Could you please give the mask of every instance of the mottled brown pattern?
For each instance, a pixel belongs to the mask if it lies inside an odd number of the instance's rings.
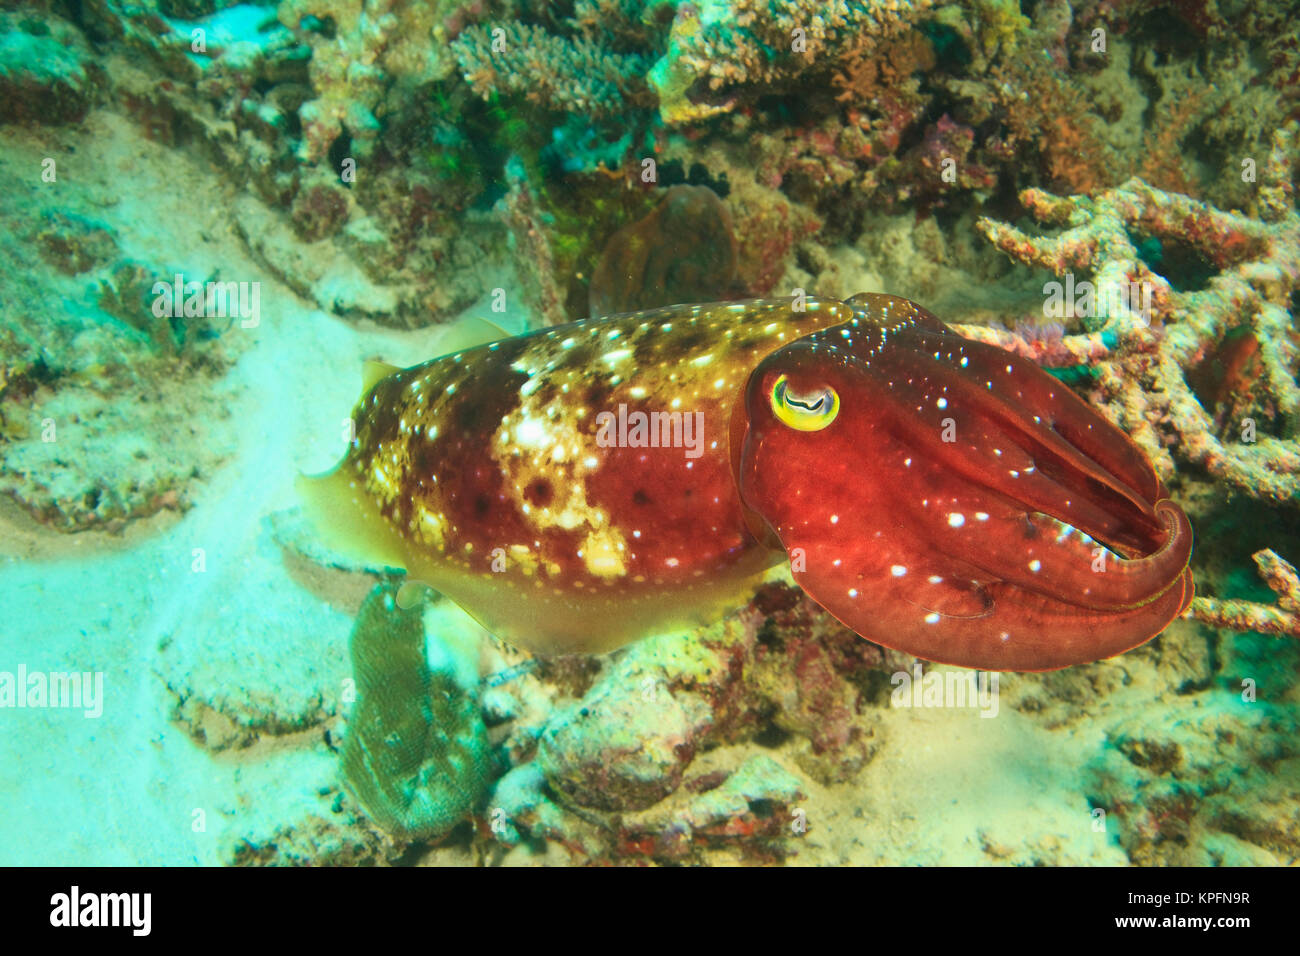
[[[408,543],[432,558],[476,573],[491,573],[493,554],[507,556],[507,576],[540,574],[560,590],[598,586],[652,586],[714,572],[754,543],[744,528],[727,458],[727,428],[732,408],[757,358],[813,329],[848,318],[843,304],[811,301],[807,312],[792,312],[788,300],[678,307],[575,323],[436,359],[384,379],[360,403],[357,413],[357,442],[348,462],[385,517]],[[702,455],[689,460],[681,448],[600,448],[595,441],[598,412],[616,413],[621,403],[630,411],[703,415]]]

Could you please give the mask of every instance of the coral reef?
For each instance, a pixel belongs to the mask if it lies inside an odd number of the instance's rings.
[[[1300,403],[1300,345],[1291,308],[1300,280],[1300,220],[1293,206],[1292,177],[1296,128],[1278,130],[1259,185],[1256,219],[1133,181],[1091,197],[1060,198],[1039,190],[1025,190],[1020,199],[1035,217],[1061,231],[1038,239],[1004,223],[982,218],[978,227],[993,244],[1014,259],[1069,278],[1064,297],[1074,297],[1074,268],[1088,274],[1065,314],[1080,319],[1086,331],[1035,341],[1017,332],[965,327],[964,334],[997,344],[1053,367],[1085,369],[1099,404],[1138,442],[1168,480],[1195,466],[1236,492],[1286,506],[1300,499],[1300,448],[1295,431]],[[1253,555],[1263,577],[1280,598],[1276,606],[1235,598],[1196,597],[1188,613],[1213,627],[1297,636],[1294,568],[1270,549]]]
[[[40,40],[76,50],[91,75],[105,63],[107,80],[87,79],[88,101],[108,98],[164,142],[203,141],[237,180],[246,180],[309,241],[334,244],[376,284],[393,287],[389,306],[354,310],[343,296],[341,311],[404,327],[436,321],[482,298],[493,285],[475,264],[509,259],[499,218],[465,215],[511,192],[505,219],[515,221],[520,177],[502,173],[511,156],[520,156],[536,209],[533,250],[559,266],[558,288],[531,293],[549,323],[582,315],[586,280],[608,232],[645,214],[632,203],[611,219],[570,202],[590,181],[559,191],[545,163],[560,161],[567,176],[584,176],[651,155],[706,162],[716,176],[754,169],[767,193],[750,204],[771,217],[753,243],[735,201],[743,285],[757,295],[774,287],[803,237],[827,220],[829,241],[854,228],[870,204],[962,207],[1012,182],[1075,192],[1112,185],[1137,172],[1156,185],[1236,204],[1244,195],[1232,177],[1210,177],[1211,161],[1249,155],[1285,115],[1286,103],[1249,55],[1250,43],[1270,42],[1269,78],[1289,76],[1295,52],[1277,37],[1285,10],[1231,10],[1190,27],[1214,38],[1216,52],[1202,64],[1189,64],[1175,36],[1150,35],[1152,16],[1128,4],[1042,3],[1025,16],[1015,4],[982,0],[939,6],[933,4],[671,3],[655,0],[585,1],[554,10],[489,2],[404,5],[385,0],[286,0],[274,9],[213,3],[125,4],[104,0],[76,10],[77,25],[109,55],[91,58],[66,24],[48,13],[29,19]],[[1191,141],[1206,158],[1184,169],[1158,166],[1187,153]],[[1250,101],[1250,123],[1230,119],[1243,97]],[[1098,51],[1089,31],[1101,23],[1110,45]],[[745,149],[712,150],[716,140],[749,143]],[[574,225],[586,215],[596,238]],[[1155,125],[1141,128],[1144,104]],[[191,50],[196,29],[206,45]]]
[[[905,4],[890,0],[850,3],[837,0],[828,5],[796,0],[704,0],[700,5],[685,3],[678,6],[665,53],[654,65],[648,77],[659,96],[661,116],[670,124],[692,122],[735,109],[743,93],[757,90],[782,92],[807,79],[807,74],[828,73],[841,57],[850,56],[858,62],[871,56],[876,43],[904,32],[932,3],[928,0]]]
[[[1235,631],[1243,631],[1300,638],[1300,579],[1294,567],[1271,550],[1263,550],[1252,555],[1261,576],[1278,597],[1276,606],[1263,605],[1256,602],[1236,599],[1217,599],[1201,597],[1195,598],[1190,612],[1194,617],[1212,626]]]
[[[411,4],[386,0],[283,0],[276,9],[280,22],[296,32],[311,47],[310,78],[315,97],[302,103],[298,112],[302,133],[297,152],[308,164],[322,160],[339,137],[346,137],[354,157],[370,157],[386,111],[404,106],[418,88],[447,75],[454,65],[447,53],[446,21],[456,5],[449,2]]]
[[[14,498],[36,521],[59,530],[120,529],[135,520],[163,512],[185,511],[195,482],[211,474],[232,451],[233,428],[220,397],[232,388],[222,377],[250,340],[232,303],[220,309],[203,294],[201,308],[159,309],[159,282],[171,301],[178,273],[188,296],[211,281],[238,275],[239,266],[201,257],[177,261],[124,236],[135,224],[116,207],[120,185],[111,169],[78,172],[74,155],[65,148],[84,134],[74,132],[55,150],[11,129],[0,167],[14,182],[0,199],[0,245],[10,269],[0,291],[0,491]],[[122,142],[121,129],[99,129],[105,143]],[[74,193],[59,176],[81,178]],[[157,454],[167,445],[185,452],[174,456]],[[172,160],[172,169],[191,170],[189,162]],[[141,176],[140,185],[159,186],[150,176]],[[198,231],[209,218],[206,214],[191,225]],[[41,179],[42,165],[55,179]]]
[[[1291,770],[1300,754],[1295,744],[1297,727],[1292,710],[1263,703],[1213,706],[1177,706],[1170,712],[1124,717],[1106,729],[1107,746],[1088,767],[1089,802],[1105,811],[1107,827],[1114,826],[1130,860],[1139,865],[1253,865],[1300,856],[1300,821],[1293,815],[1297,795]]]
[[[537,26],[515,23],[490,31],[478,25],[466,29],[452,45],[459,65],[469,86],[486,99],[496,92],[517,94],[529,102],[558,111],[579,112],[598,118],[611,116],[624,109],[630,86],[639,80],[646,66],[643,56],[621,55],[602,48],[587,37],[568,38],[552,35]]]
[[[810,602],[796,587],[776,582],[765,586],[743,613],[699,632],[667,634],[639,642],[613,658],[590,686],[568,705],[535,711],[532,719],[516,722],[505,745],[515,766],[495,785],[486,816],[486,832],[509,848],[542,838],[560,843],[580,860],[643,858],[672,863],[700,858],[703,853],[729,848],[753,859],[782,858],[797,851],[796,806],[806,787],[785,763],[753,750],[754,740],[789,741],[783,751],[800,772],[826,784],[852,780],[872,758],[882,739],[868,703],[882,699],[886,672],[910,665],[911,660],[862,641]],[[547,674],[540,672],[501,689],[542,687]]]
[[[510,230],[511,243],[515,251],[516,271],[528,303],[544,325],[558,325],[569,319],[565,305],[566,298],[560,286],[559,275],[547,230],[532,187],[520,163],[512,159],[505,168],[509,191],[502,201],[504,218]]]
[[[314,815],[294,825],[285,825],[261,838],[243,840],[233,848],[228,863],[235,866],[361,866],[390,863],[400,858],[401,844],[388,839],[386,835],[359,821],[354,812],[342,826],[337,819],[321,815]],[[342,799],[337,799],[330,809],[337,815],[345,813],[347,808]]]
[[[1298,353],[1290,311],[1290,298],[1300,284],[1300,216],[1269,198],[1270,222],[1232,213],[1134,181],[1091,197],[1060,198],[1036,189],[1020,194],[1025,207],[1039,220],[1064,229],[1060,234],[1036,239],[1011,226],[985,218],[978,224],[987,239],[1014,259],[1064,276],[1078,268],[1089,275],[1095,302],[1078,301],[1085,329],[1101,339],[1068,337],[1044,351],[1014,337],[991,336],[997,342],[1050,364],[1085,356],[1096,375],[1098,396],[1115,421],[1141,445],[1164,477],[1175,474],[1175,455],[1245,493],[1286,503],[1300,494],[1300,448],[1292,431],[1300,401],[1296,380]],[[1193,390],[1188,374],[1210,358],[1239,329],[1256,343],[1266,394],[1231,418],[1215,422],[1215,408],[1206,408]],[[1294,129],[1278,131],[1269,168],[1283,174],[1262,182],[1261,197],[1288,188]],[[1161,257],[1162,274],[1146,262],[1153,250]]]
[[[394,604],[396,584],[380,584],[365,598],[353,629],[352,646],[358,698],[345,729],[328,720],[281,726],[247,705],[233,707],[225,719],[211,712],[211,694],[182,699],[179,716],[207,748],[247,747],[257,740],[324,726],[332,747],[342,738],[341,770],[346,792],[330,791],[329,814],[314,813],[236,846],[233,860],[244,863],[392,862],[418,845],[445,838],[458,820],[472,816],[482,858],[506,862],[551,842],[576,862],[701,862],[716,854],[747,861],[777,861],[798,852],[809,786],[847,785],[859,775],[883,743],[877,710],[888,698],[888,673],[913,666],[912,659],[871,646],[837,623],[790,584],[764,585],[745,612],[700,632],[677,632],[648,639],[607,660],[574,658],[531,660],[484,640],[458,611],[439,618],[426,607],[403,611]]]
[[[65,23],[0,12],[0,122],[63,124],[81,121],[95,101],[97,88],[103,81],[101,68],[89,58],[89,47],[80,33]]]
[[[798,780],[769,756],[756,755],[734,769],[717,769],[691,778],[674,796],[640,813],[625,813],[608,818],[586,811],[580,816],[566,812],[547,797],[545,779],[534,764],[525,764],[504,777],[496,789],[490,827],[506,845],[522,846],[522,834],[551,841],[565,848],[576,861],[655,861],[667,864],[700,861],[707,852],[739,851],[741,859],[755,863],[784,860],[798,835],[796,805],[803,794]]]
[[[1300,3],[1098,0],[832,0],[574,0],[564,3],[361,0],[6,0],[0,13],[0,174],[0,478],[3,593],[31,615],[2,636],[14,659],[63,647],[69,660],[142,677],[141,716],[110,715],[67,764],[70,794],[95,772],[159,794],[160,812],[95,792],[96,811],[120,805],[128,816],[52,836],[19,811],[8,822],[46,863],[54,840],[85,840],[64,856],[167,843],[172,813],[202,790],[218,838],[172,845],[166,860],[271,864],[1133,863],[1145,865],[1292,864],[1299,858],[1295,682],[1300,632],[1296,501],[1300,501],[1300,224],[1294,190],[1300,105]],[[530,658],[489,638],[445,603],[403,611],[384,567],[355,567],[255,523],[282,501],[309,439],[279,424],[301,418],[324,431],[362,355],[417,361],[459,339],[446,322],[500,320],[511,332],[676,301],[787,293],[797,286],[826,296],[887,289],[964,320],[961,332],[1047,366],[1135,438],[1195,523],[1197,598],[1160,638],[1121,657],[1046,675],[1003,675],[1000,718],[890,706],[898,678],[952,674],[860,640],[776,575],[733,616],[698,632],[658,634],[603,658]],[[254,283],[262,291],[260,324],[209,311],[209,283]],[[64,724],[10,734],[22,752],[60,749]],[[155,285],[181,275],[180,309],[159,309]],[[40,789],[16,791],[15,806],[54,806]],[[167,764],[135,760],[144,740]]]

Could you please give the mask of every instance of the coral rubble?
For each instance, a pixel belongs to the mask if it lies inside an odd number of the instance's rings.
[[[582,696],[533,723],[525,744],[515,746],[514,767],[496,784],[487,814],[487,833],[509,847],[540,837],[561,843],[581,860],[649,859],[667,863],[699,859],[712,850],[734,850],[755,858],[782,858],[798,852],[798,802],[805,788],[789,768],[765,755],[748,755],[743,743],[765,735],[791,736],[800,742],[789,750],[801,772],[825,782],[852,780],[881,745],[878,730],[863,704],[880,688],[869,679],[902,659],[863,642],[829,618],[792,587],[772,583],[743,614],[696,633],[665,634],[634,645],[612,659]]]
[[[1296,379],[1299,352],[1289,311],[1291,297],[1300,283],[1300,218],[1292,207],[1278,208],[1271,194],[1288,188],[1294,129],[1278,132],[1267,169],[1275,171],[1260,189],[1271,211],[1267,219],[1255,219],[1154,188],[1138,179],[1094,196],[1063,198],[1032,189],[1020,197],[1033,216],[1064,231],[1035,239],[1015,227],[986,218],[979,225],[986,238],[1013,258],[1061,276],[1078,269],[1090,276],[1096,306],[1084,309],[1087,337],[1068,337],[1046,352],[1012,336],[980,336],[1053,365],[1085,358],[1096,373],[1102,407],[1140,444],[1166,478],[1175,472],[1175,456],[1248,494],[1287,502],[1300,494],[1300,448],[1293,433],[1300,397]],[[1248,405],[1219,420],[1194,391],[1188,374],[1212,356],[1238,330],[1256,342],[1265,391]],[[1146,263],[1142,246],[1154,246],[1171,267],[1162,274]],[[1231,385],[1223,390],[1225,398],[1238,397]]]

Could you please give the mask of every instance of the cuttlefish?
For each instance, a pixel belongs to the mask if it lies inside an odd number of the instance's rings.
[[[542,653],[600,652],[667,628],[700,626],[745,603],[761,576],[781,561],[810,598],[863,638],[928,660],[991,670],[1048,670],[1112,656],[1148,641],[1185,610],[1193,595],[1190,524],[1137,446],[1058,380],[1023,358],[962,338],[914,302],[882,294],[860,294],[844,302],[810,297],[679,306],[585,320],[455,352],[407,369],[374,368],[354,414],[355,439],[333,472],[302,482],[307,506],[333,541],[444,593],[502,640]]]

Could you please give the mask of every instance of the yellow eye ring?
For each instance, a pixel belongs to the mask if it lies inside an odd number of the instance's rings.
[[[770,404],[775,415],[783,424],[800,431],[819,431],[829,426],[837,417],[841,404],[836,391],[828,386],[818,390],[807,396],[792,393],[788,388],[786,375],[781,375],[774,384],[770,396]]]

